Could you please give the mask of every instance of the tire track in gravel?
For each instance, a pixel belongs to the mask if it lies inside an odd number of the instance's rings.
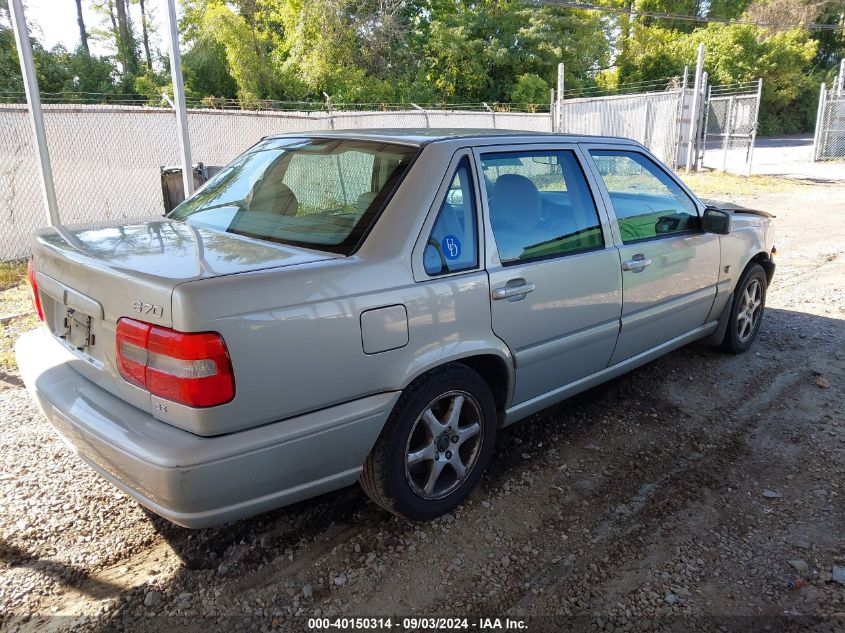
[[[588,574],[603,550],[605,557],[616,553],[621,538],[635,540],[639,533],[649,530],[649,525],[640,521],[647,518],[650,524],[659,524],[668,513],[677,511],[676,504],[665,500],[678,498],[677,493],[689,503],[696,499],[684,494],[689,487],[708,488],[719,483],[715,466],[730,461],[744,452],[744,437],[755,421],[748,414],[754,410],[758,411],[772,402],[786,389],[801,378],[792,371],[771,379],[767,376],[753,376],[742,392],[768,382],[769,388],[737,410],[730,404],[719,407],[719,413],[733,423],[721,434],[719,444],[704,452],[695,452],[686,457],[675,458],[675,465],[667,472],[659,468],[652,479],[636,487],[636,493],[619,499],[619,480],[628,483],[642,479],[644,474],[628,478],[623,468],[604,478],[602,486],[592,491],[591,506],[616,507],[612,512],[591,512],[592,516],[585,522],[593,526],[581,532],[595,534],[591,538],[577,537],[568,543],[568,550],[580,549],[591,552],[589,556],[569,556],[549,564],[538,574],[536,569],[526,569],[517,583],[511,582],[511,594],[485,606],[485,610],[493,609],[499,612],[528,614],[535,612],[540,602],[536,597],[568,577],[581,578]],[[548,525],[535,537],[536,541],[553,542],[562,525],[550,511]],[[589,593],[578,589],[555,595],[555,603],[565,596],[572,601],[581,601],[585,606],[589,601]]]
[[[778,375],[769,388],[748,404],[733,413],[725,406],[724,413],[728,422],[723,429],[719,444],[704,452],[693,453],[679,458],[675,467],[651,481],[641,484],[636,494],[623,503],[624,511],[619,512],[619,507],[601,518],[592,531],[596,534],[589,542],[591,556],[575,561],[568,560],[546,569],[531,584],[540,590],[562,584],[564,596],[556,595],[555,602],[566,596],[571,600],[588,599],[580,583],[559,583],[566,576],[582,577],[589,573],[590,565],[603,558],[622,558],[622,541],[625,540],[624,557],[629,558],[638,554],[638,544],[642,543],[640,536],[651,531],[664,522],[668,515],[679,511],[681,505],[689,505],[701,500],[701,495],[693,491],[718,488],[724,484],[719,475],[724,466],[748,453],[744,438],[754,428],[756,421],[749,412],[760,413],[788,389],[794,387],[801,378],[794,371]],[[497,605],[505,611],[529,614],[539,609],[545,612],[554,612],[553,604],[544,603],[529,592],[510,604],[504,603]]]

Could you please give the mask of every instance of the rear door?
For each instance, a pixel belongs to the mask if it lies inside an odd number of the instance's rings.
[[[679,181],[644,151],[632,145],[586,145],[585,149],[591,158],[591,168],[604,185],[602,194],[613,213],[613,232],[620,253],[623,284],[622,328],[611,363],[618,363],[703,326],[715,299],[720,263],[719,236],[701,231],[700,205]]]
[[[481,173],[485,222],[487,263],[491,292],[492,327],[495,333],[506,342],[514,354],[516,373],[513,404],[521,404],[607,367],[617,339],[621,309],[621,276],[618,253],[610,236],[609,223],[601,204],[594,201],[588,176],[576,145],[567,144],[544,144],[476,149],[477,170]]]

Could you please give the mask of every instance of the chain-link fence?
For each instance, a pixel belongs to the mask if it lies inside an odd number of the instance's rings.
[[[702,144],[702,163],[717,169],[749,172],[753,155],[753,147],[756,138],[762,83],[758,81],[738,84],[710,86],[704,111],[705,115],[704,136]],[[718,158],[713,156],[713,152],[718,152]]]
[[[175,113],[167,108],[132,106],[45,104],[44,119],[61,223],[65,224],[161,215],[164,211],[160,167],[180,164]],[[193,159],[206,165],[224,165],[264,136],[273,134],[333,129],[390,128],[492,128],[547,132],[552,130],[552,115],[548,113],[498,111],[485,105],[483,110],[409,108],[372,111],[252,111],[197,109],[188,110],[188,125]],[[47,223],[28,111],[23,104],[0,104],[0,261],[24,257],[29,253],[31,233]],[[680,90],[664,92],[565,100],[561,108],[562,132],[621,136],[640,140],[667,163],[674,164]]]
[[[179,164],[175,114],[169,109],[131,106],[77,105],[45,105],[44,118],[61,220],[64,224],[157,215],[164,211],[159,167]],[[550,114],[536,113],[415,109],[386,111],[323,112],[313,111],[253,112],[205,109],[188,111],[188,124],[194,160],[209,165],[224,165],[265,135],[331,129],[457,127],[517,129],[531,131],[550,131]],[[25,105],[0,105],[0,259],[7,260],[27,256],[31,232],[47,223],[28,115]]]
[[[814,160],[840,159],[845,158],[845,77],[838,76],[833,84],[833,89],[829,90],[825,84],[822,85],[816,125],[814,149]]]
[[[589,98],[564,99],[560,107],[560,131],[567,133],[615,136],[637,140],[652,150],[655,155],[667,164],[674,166],[679,136],[679,121],[684,93],[680,88],[659,92]]]

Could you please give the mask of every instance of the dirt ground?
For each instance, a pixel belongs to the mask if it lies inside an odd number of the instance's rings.
[[[458,511],[432,523],[410,524],[379,510],[355,487],[223,527],[189,532],[154,516],[98,478],[64,446],[12,378],[0,392],[0,626],[5,630],[307,630],[307,616],[470,616],[470,630],[479,617],[528,618],[529,630],[604,630],[845,631],[845,529],[845,186],[703,176],[691,178],[692,186],[707,195],[769,210],[777,214],[777,269],[761,334],[751,351],[735,358],[695,344],[501,432],[492,464],[480,487]],[[727,187],[741,195],[719,195]]]

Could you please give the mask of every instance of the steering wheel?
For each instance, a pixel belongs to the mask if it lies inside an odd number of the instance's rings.
[[[441,265],[440,270],[441,274],[444,270],[448,271],[448,264],[445,256],[441,246],[433,236],[428,239],[428,245],[433,246],[436,250],[440,258]]]

